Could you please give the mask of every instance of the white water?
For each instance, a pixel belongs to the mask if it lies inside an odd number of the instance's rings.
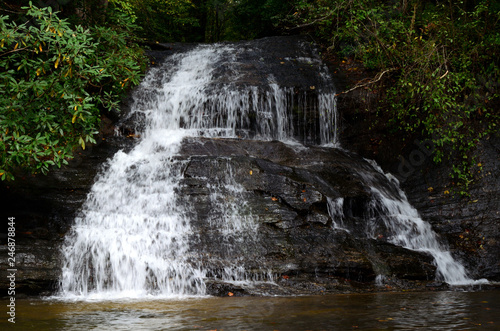
[[[204,281],[208,276],[196,254],[190,250],[191,225],[188,207],[177,193],[182,179],[185,162],[176,159],[184,137],[243,137],[266,140],[277,140],[297,144],[297,136],[313,142],[311,137],[319,133],[319,143],[328,147],[337,145],[335,100],[334,91],[318,91],[318,100],[307,100],[306,95],[296,100],[293,89],[279,87],[271,75],[262,86],[234,86],[230,76],[223,85],[214,86],[214,70],[221,61],[235,61],[234,54],[237,50],[225,45],[202,46],[185,54],[174,55],[162,67],[152,69],[141,85],[142,94],[137,96],[131,115],[140,115],[145,119],[139,142],[130,152],[119,151],[108,163],[105,170],[97,179],[62,249],[64,260],[61,282],[61,296],[68,298],[97,298],[164,297],[204,295],[206,290]],[[411,249],[427,251],[435,257],[439,273],[447,282],[458,283],[467,281],[463,267],[454,261],[448,252],[441,248],[429,225],[422,221],[404,198],[396,199],[374,188],[374,209],[385,209],[387,225],[395,234],[391,241]],[[259,222],[245,203],[242,187],[234,181],[231,167],[227,164],[227,176],[213,180],[207,188],[214,208],[208,216],[209,224],[226,244],[228,256],[238,254],[233,244],[239,240],[256,241]],[[269,281],[274,277],[265,270],[251,275],[236,257],[217,274],[209,277],[234,282]],[[298,126],[288,109],[302,109],[305,118],[308,105],[315,104],[321,120],[311,128]],[[342,210],[343,202],[342,198],[328,201],[330,214],[337,228],[344,228]],[[239,74],[235,64],[228,73],[236,78]]]
[[[332,220],[334,229],[338,229],[343,230],[349,232],[349,230],[345,227],[343,222],[344,218],[344,214],[343,209],[344,198],[342,197],[336,198],[338,199],[333,199],[329,197],[327,197],[327,207],[329,215]]]
[[[442,280],[452,285],[461,285],[487,283],[484,279],[475,281],[469,278],[463,265],[454,259],[451,255],[450,251],[439,242],[436,234],[432,229],[430,224],[422,220],[419,215],[417,210],[409,203],[405,194],[399,187],[399,183],[397,179],[390,174],[385,174],[381,168],[373,161],[367,160],[372,166],[392,184],[392,189],[397,192],[397,196],[381,189],[376,189],[375,180],[371,175],[361,173],[373,193],[368,212],[367,229],[367,234],[375,239],[378,235],[373,230],[373,222],[377,217],[383,220],[385,226],[389,231],[391,235],[388,239],[389,242],[412,250],[424,252],[431,255],[435,261],[437,278]]]
[[[395,177],[390,174],[385,174],[381,168],[372,160],[365,160],[374,168],[367,172],[359,171],[360,175],[373,194],[365,213],[366,235],[370,238],[382,240],[383,236],[380,232],[378,223],[381,219],[389,233],[388,242],[408,249],[427,253],[434,258],[437,279],[440,279],[451,285],[463,285],[488,283],[486,279],[473,280],[468,277],[464,266],[453,258],[449,250],[440,243],[435,232],[431,228],[430,224],[423,221],[420,217],[417,210],[409,203],[405,194],[399,187],[399,183]],[[328,211],[333,223],[333,228],[350,232],[349,227],[343,223],[344,216],[343,211],[343,198],[332,199],[328,198]],[[373,175],[373,169],[379,172],[391,184],[390,191],[378,186],[377,180]],[[376,284],[381,285],[388,275],[377,275]]]
[[[213,230],[218,234],[217,239],[224,252],[219,252],[224,258],[224,265],[218,274],[211,275],[214,279],[241,285],[251,285],[256,282],[272,282],[274,278],[271,272],[265,269],[263,264],[260,272],[248,272],[244,263],[243,252],[239,251],[240,247],[246,248],[259,246],[258,237],[258,217],[252,213],[244,195],[245,191],[242,185],[235,181],[233,167],[230,163],[230,158],[221,157],[214,160],[210,161],[210,167],[217,169],[223,169],[224,175],[219,178],[207,178],[210,195],[211,204],[213,207],[206,216],[208,222]]]
[[[235,181],[232,167],[228,164],[229,159],[224,158],[220,158],[211,162],[210,166],[225,169],[225,175],[221,178],[207,178],[211,183],[207,184],[210,192],[210,197],[212,204],[215,208],[211,210],[207,216],[208,221],[220,234],[222,240],[233,239],[237,241],[242,241],[246,238],[255,238],[257,235],[258,223],[248,206],[247,202],[243,196],[244,188]]]
[[[177,192],[184,164],[175,158],[185,137],[190,136],[219,137],[235,137],[248,133],[252,125],[249,120],[252,113],[255,139],[294,141],[294,124],[287,111],[293,104],[293,90],[280,88],[270,76],[263,89],[253,86],[236,88],[229,83],[216,89],[211,86],[215,64],[224,57],[224,61],[234,61],[234,49],[229,46],[216,45],[200,47],[186,54],[175,55],[161,68],[152,69],[141,85],[142,95],[138,96],[131,114],[142,115],[145,123],[138,144],[128,153],[120,151],[108,163],[106,168],[96,181],[62,249],[64,260],[61,283],[61,296],[69,298],[124,298],[149,296],[166,297],[204,294],[206,273],[190,249],[190,235],[192,231],[186,208]],[[230,242],[241,240],[254,240],[257,235],[257,222],[241,196],[242,188],[234,182],[230,166],[226,177],[216,179],[208,187],[214,208],[208,218],[210,223],[220,234],[221,240],[229,242],[227,254],[232,254]],[[321,144],[336,144],[334,129],[335,113],[331,108],[335,101],[334,92],[319,94],[318,107],[323,120],[320,128]],[[250,276],[236,258],[232,264],[226,265],[216,278],[234,282],[265,281],[272,280],[272,276],[266,271]],[[235,77],[239,74],[233,70]]]

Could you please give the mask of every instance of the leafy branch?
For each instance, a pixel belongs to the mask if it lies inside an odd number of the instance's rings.
[[[2,180],[13,179],[15,170],[21,168],[36,173],[47,173],[52,166],[66,165],[77,147],[85,148],[87,143],[95,143],[94,135],[98,132],[101,111],[114,106],[128,88],[139,83],[145,61],[142,51],[130,39],[128,21],[123,15],[120,19],[123,24],[112,27],[84,28],[78,25],[74,26],[51,11],[50,7],[41,9],[31,5],[23,9],[29,21],[18,26],[6,16],[0,16],[0,67],[4,69],[0,73],[0,174]]]

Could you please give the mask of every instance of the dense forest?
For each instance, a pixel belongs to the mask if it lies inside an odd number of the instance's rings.
[[[348,87],[347,91],[362,86],[377,94],[378,119],[392,130],[412,139],[416,137],[431,138],[437,148],[433,158],[437,163],[446,160],[453,162],[452,178],[461,193],[467,194],[468,186],[482,166],[471,155],[480,140],[498,131],[499,120],[500,46],[500,2],[485,0],[442,1],[418,0],[375,1],[371,0],[39,0],[3,0],[0,9],[0,175],[3,180],[13,179],[16,169],[27,169],[35,173],[46,173],[52,167],[67,163],[77,148],[83,148],[94,141],[102,114],[117,107],[124,94],[140,81],[148,62],[144,52],[148,46],[158,42],[215,42],[227,40],[253,39],[272,35],[309,34],[326,53],[339,59],[356,61],[371,78]]]

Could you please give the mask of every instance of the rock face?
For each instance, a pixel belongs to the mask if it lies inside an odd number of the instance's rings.
[[[370,187],[374,184],[380,191],[395,192],[395,185],[368,162],[357,154],[339,149],[286,144],[276,141],[260,141],[233,139],[186,138],[177,157],[183,167],[183,177],[177,188],[184,204],[189,205],[189,217],[193,230],[190,240],[192,258],[200,261],[207,272],[206,285],[209,294],[225,295],[229,292],[239,295],[271,293],[280,294],[313,294],[393,288],[418,289],[435,280],[436,267],[431,256],[390,244],[390,229],[384,224],[382,212],[372,206],[374,194]],[[67,167],[56,169],[47,176],[31,176],[19,173],[15,182],[0,184],[2,231],[0,253],[1,265],[7,265],[6,233],[8,217],[16,217],[16,292],[33,295],[55,293],[61,272],[60,247],[94,180],[106,160],[119,149],[129,150],[135,139],[112,135],[111,123],[100,144],[82,154]],[[465,263],[472,276],[499,280],[498,209],[498,138],[483,143],[485,175],[476,190],[480,197],[476,203],[466,205],[460,200],[451,200],[444,192],[445,183],[441,175],[443,170],[427,162],[414,169],[411,176],[399,176],[411,202],[418,208],[421,214],[449,244],[453,254]],[[398,175],[398,158],[388,146],[384,152],[374,153],[372,142],[367,134],[365,118],[354,110],[361,100],[343,100],[339,102],[352,108],[342,108],[344,131],[342,145],[363,156],[377,159],[384,169]],[[304,62],[294,66],[283,54],[292,39],[284,38],[281,52],[272,47],[279,39],[271,38],[260,42],[271,51],[263,56],[247,43],[239,44],[246,50],[238,61],[241,65],[253,66],[268,75],[264,63],[274,61],[277,67],[276,76],[290,77],[290,69],[303,71],[321,64]],[[301,81],[286,78],[285,86],[308,98],[317,91],[316,68]],[[225,216],[230,218],[235,209],[256,223],[253,229],[233,225],[225,229],[215,228],[213,224]],[[276,284],[256,283],[250,287],[221,279],[228,269],[237,272],[242,265],[243,276],[255,281],[273,276]],[[133,132],[138,118],[127,117],[118,124],[122,133]],[[6,268],[0,269],[0,288],[9,288]],[[298,115],[305,132],[315,126],[303,116],[305,112]],[[251,74],[240,76],[242,86],[260,78]],[[320,138],[305,138],[301,140],[313,144]],[[222,78],[225,66],[219,66],[217,73]],[[164,55],[157,51],[154,55],[159,61]],[[433,186],[434,191],[429,193],[428,186]],[[408,157],[410,149],[403,156]]]
[[[263,266],[280,279],[283,286],[293,293],[332,291],[343,287],[338,284],[339,280],[373,283],[377,275],[385,274],[400,280],[418,280],[422,281],[434,279],[435,267],[430,256],[392,245],[382,237],[378,240],[367,237],[364,231],[365,219],[364,213],[370,200],[371,193],[357,173],[356,167],[370,167],[368,163],[355,155],[338,150],[316,147],[297,149],[279,142],[236,141],[237,140],[193,140],[184,145],[182,154],[199,156],[189,158],[184,175],[182,195],[188,199],[195,210],[194,215],[207,215],[211,207],[210,194],[207,183],[216,178],[222,178],[229,167],[235,181],[244,188],[242,197],[248,202],[248,208],[259,223],[257,239],[235,242],[225,248],[218,238],[207,236],[210,230],[205,217],[195,219],[198,239],[195,251],[206,253],[205,265],[217,272],[218,265],[222,268],[233,258],[243,257],[246,269],[262,270]],[[331,213],[328,209],[327,199],[343,197],[345,205],[343,213],[348,215],[342,222],[349,230],[335,228]],[[374,177],[381,175],[372,169]],[[310,288],[314,283],[318,291]]]
[[[407,177],[403,184],[409,195],[411,201],[419,210],[423,218],[431,223],[436,232],[446,239],[452,252],[466,267],[472,277],[482,277],[500,282],[500,178],[498,172],[500,165],[500,137],[492,137],[483,140],[476,151],[478,162],[482,163],[483,167],[471,189],[471,198],[463,198],[451,196],[445,191],[452,191],[449,177],[450,167],[438,167],[431,163],[416,168],[413,175]],[[429,193],[429,187],[434,188]]]
[[[192,237],[192,251],[201,254],[204,266],[215,279],[237,260],[244,265],[249,277],[255,279],[265,270],[276,277],[278,285],[272,288],[243,289],[236,285],[207,280],[208,292],[221,295],[225,291],[257,294],[264,292],[287,294],[336,292],[366,289],[373,285],[377,275],[382,274],[393,277],[393,285],[408,287],[418,286],[413,281],[434,280],[435,267],[430,256],[395,246],[382,239],[368,238],[362,230],[356,231],[356,225],[363,221],[363,214],[371,194],[365,184],[356,172],[357,167],[369,169],[371,165],[355,155],[335,149],[316,147],[307,148],[287,145],[280,142],[265,142],[227,139],[193,139],[184,142],[179,158],[185,160],[184,178],[179,189],[181,194],[192,207],[191,223],[195,231]],[[9,201],[8,215],[16,216],[16,266],[18,270],[17,291],[30,294],[50,293],[56,289],[60,272],[59,247],[76,211],[85,198],[100,163],[119,146],[126,146],[127,142],[118,143],[118,139],[111,139],[93,150],[81,164],[55,171],[47,177],[21,179],[2,191],[4,201]],[[230,234],[223,237],[211,227],[209,216],[215,202],[211,197],[210,183],[226,176],[228,171],[232,172],[232,180],[243,188],[238,198],[244,198],[249,213],[258,224],[258,229],[254,237],[241,239]],[[349,212],[343,222],[351,225],[352,232],[336,228],[328,207],[327,198],[344,197]],[[234,192],[228,192],[226,186],[219,186],[222,199],[235,199]],[[9,287],[2,277],[2,287]],[[372,168],[373,176],[381,175]],[[1,257],[7,256],[6,246]]]
[[[498,173],[500,166],[500,135],[485,137],[478,146],[475,155],[477,162],[482,164],[483,169],[475,175],[475,182],[471,185],[470,198],[463,198],[453,192],[454,188],[450,177],[451,165],[447,164],[436,165],[432,160],[432,147],[427,140],[416,138],[411,143],[404,143],[403,138],[391,132],[383,125],[372,127],[375,111],[376,95],[366,90],[359,89],[340,96],[338,100],[339,111],[342,115],[342,129],[339,135],[342,146],[360,155],[375,160],[384,170],[393,174],[397,177],[413,206],[417,208],[422,218],[431,224],[433,228],[448,244],[453,256],[463,264],[472,278],[485,278],[496,281],[500,281],[500,181]],[[422,161],[418,158],[423,155]]]

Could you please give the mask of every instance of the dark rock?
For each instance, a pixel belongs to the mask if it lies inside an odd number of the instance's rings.
[[[341,119],[341,144],[347,149],[364,157],[375,160],[385,171],[394,174],[398,179],[410,202],[419,212],[423,220],[428,221],[444,242],[448,244],[454,258],[463,263],[472,278],[485,278],[496,281],[500,281],[500,177],[497,172],[500,167],[500,135],[485,136],[478,145],[474,153],[477,163],[481,163],[482,169],[474,168],[475,180],[470,186],[470,198],[460,196],[450,176],[452,165],[447,163],[435,164],[432,159],[432,154],[428,147],[428,140],[418,137],[411,139],[389,130],[384,121],[376,121],[377,113],[377,105],[379,94],[373,90],[383,91],[385,85],[381,82],[370,90],[360,88],[339,96],[337,104]],[[346,78],[338,81],[339,88],[344,89],[365,78],[372,77],[373,73],[365,72],[363,76],[352,79]],[[419,164],[410,161],[412,153],[421,152],[425,159]],[[335,70],[343,71],[336,64]]]
[[[292,294],[339,292],[362,289],[373,282],[378,274],[409,280],[433,280],[434,270],[430,257],[380,241],[354,235],[342,230],[334,229],[327,207],[327,197],[334,198],[343,196],[353,201],[351,207],[362,203],[370,193],[360,177],[355,175],[356,167],[367,168],[366,160],[340,150],[316,147],[296,149],[283,143],[224,139],[187,139],[178,158],[187,161],[179,192],[193,208],[191,212],[193,229],[192,250],[214,280],[207,283],[209,293],[226,296],[228,291],[236,295],[252,295],[269,291],[273,293]],[[17,246],[19,291],[32,294],[53,291],[57,285],[60,269],[58,248],[64,235],[90,187],[96,170],[113,149],[121,144],[116,143],[104,152],[105,143],[95,148],[92,157],[85,158],[81,165],[53,171],[48,177],[23,179],[3,190],[5,199],[20,198],[19,209],[9,208],[9,215],[15,215],[18,223]],[[243,188],[241,196],[247,203],[247,212],[259,222],[257,237],[221,236],[208,222],[207,215],[215,216],[208,184],[227,175],[228,169],[232,171],[234,181]],[[273,288],[249,289],[218,281],[226,267],[236,260],[244,263],[249,279],[261,278],[266,273],[277,275],[281,289]],[[27,199],[48,201],[42,210],[39,204],[26,204]],[[225,192],[223,184],[220,188],[222,196],[230,197],[232,192]],[[353,210],[352,215],[360,214]],[[5,250],[2,257],[7,257]]]
[[[251,294],[241,286],[236,285],[219,281],[206,281],[206,290],[208,295],[223,297],[224,296],[233,296],[237,297],[246,296],[250,296]]]
[[[198,240],[194,250],[206,254],[204,268],[216,270],[227,256],[243,257],[247,269],[261,270],[266,268],[274,274],[287,276],[290,281],[286,282],[297,293],[307,292],[303,287],[320,278],[336,282],[339,277],[359,282],[373,282],[377,274],[384,274],[407,280],[432,280],[436,271],[431,257],[381,241],[366,239],[366,235],[355,237],[345,231],[334,229],[326,205],[326,197],[348,196],[354,201],[365,201],[369,193],[359,177],[347,170],[347,163],[353,170],[357,165],[362,167],[365,161],[342,151],[317,147],[296,151],[291,147],[282,143],[224,139],[191,139],[183,145],[181,155],[198,155],[188,159],[180,193],[188,198],[197,215],[206,215],[211,205],[206,186],[216,178],[224,178],[228,168],[232,169],[234,180],[245,188],[243,195],[253,215],[260,223],[258,240],[239,241],[238,248],[226,245],[203,233],[208,231],[205,217],[197,218],[195,228],[200,229],[196,236]],[[331,291],[324,286],[318,286],[318,292]],[[301,158],[308,159],[306,164]]]
[[[429,221],[432,225],[434,230],[446,239],[453,254],[462,262],[473,278],[486,278],[491,280],[500,281],[500,177],[497,172],[500,167],[500,137],[491,136],[483,140],[476,151],[476,158],[483,168],[477,175],[476,180],[471,184],[470,198],[465,197],[453,196],[453,188],[450,184],[451,180],[448,175],[450,170],[446,165],[438,166],[431,163],[416,168],[412,175],[402,179],[402,185],[408,193],[409,199],[422,215],[423,219]],[[432,186],[432,193],[428,190]]]
[[[225,296],[230,292],[234,295],[287,294],[315,294],[373,290],[377,275],[385,275],[396,288],[423,288],[426,282],[434,280],[435,267],[430,256],[386,243],[383,225],[377,227],[382,239],[368,238],[365,231],[367,207],[373,195],[361,173],[367,174],[381,191],[394,191],[394,186],[358,154],[338,149],[315,147],[300,147],[275,141],[268,142],[234,139],[215,139],[186,139],[176,160],[182,160],[183,178],[177,191],[191,207],[187,212],[192,224],[191,252],[193,261],[202,265],[209,278],[206,284],[209,294]],[[86,197],[97,173],[105,170],[105,160],[119,149],[128,150],[132,144],[135,127],[141,119],[126,117],[118,125],[126,137],[105,136],[101,143],[82,153],[69,166],[54,170],[46,177],[20,174],[15,182],[0,184],[0,198],[6,207],[0,211],[3,223],[1,241],[0,262],[7,263],[7,217],[16,217],[16,267],[18,271],[16,285],[19,291],[29,294],[52,292],[57,286],[61,268],[59,254],[60,245]],[[498,218],[498,194],[497,159],[485,166],[489,184],[478,190],[485,200],[463,212],[459,201],[448,200],[444,194],[429,198],[426,185],[429,179],[441,183],[438,170],[432,168],[423,176],[412,176],[403,181],[413,202],[441,235],[450,242],[450,248],[478,275],[498,279],[498,229],[492,229]],[[266,75],[271,72],[289,87],[312,93],[310,87],[317,85],[317,63],[298,80],[292,70],[306,70],[311,64],[295,63],[282,57],[283,51],[275,49],[276,39],[271,38],[259,42],[270,51],[268,55],[258,54],[245,42],[239,45],[247,51],[241,53],[240,64],[254,67]],[[356,129],[362,132],[355,138],[355,124],[363,118],[352,110],[344,113],[344,127],[353,132],[344,135],[345,145],[364,156],[378,156],[390,170],[398,166],[389,152],[365,152],[367,124]],[[257,221],[257,233],[240,229],[229,229],[225,235],[211,223],[220,220],[225,208],[213,208],[215,204],[228,204],[236,200],[239,214]],[[226,270],[244,264],[244,276],[251,280],[266,279],[268,273],[274,275],[276,285],[254,283],[250,286],[221,281]],[[336,228],[328,210],[328,201],[343,197],[343,220],[349,231]],[[262,78],[251,69],[237,84],[244,86]],[[304,42],[302,48],[294,48],[295,56],[311,54],[310,45]],[[9,288],[5,270],[0,270],[0,288]],[[458,238],[464,237],[467,232],[472,245],[460,245]],[[223,82],[224,66],[218,67],[219,83]],[[210,195],[214,189],[220,190],[220,198]],[[287,48],[292,39],[285,39],[281,48]],[[238,192],[231,191],[230,186],[238,185]],[[114,133],[109,122],[107,134]],[[156,53],[155,59],[161,60],[162,54]]]

